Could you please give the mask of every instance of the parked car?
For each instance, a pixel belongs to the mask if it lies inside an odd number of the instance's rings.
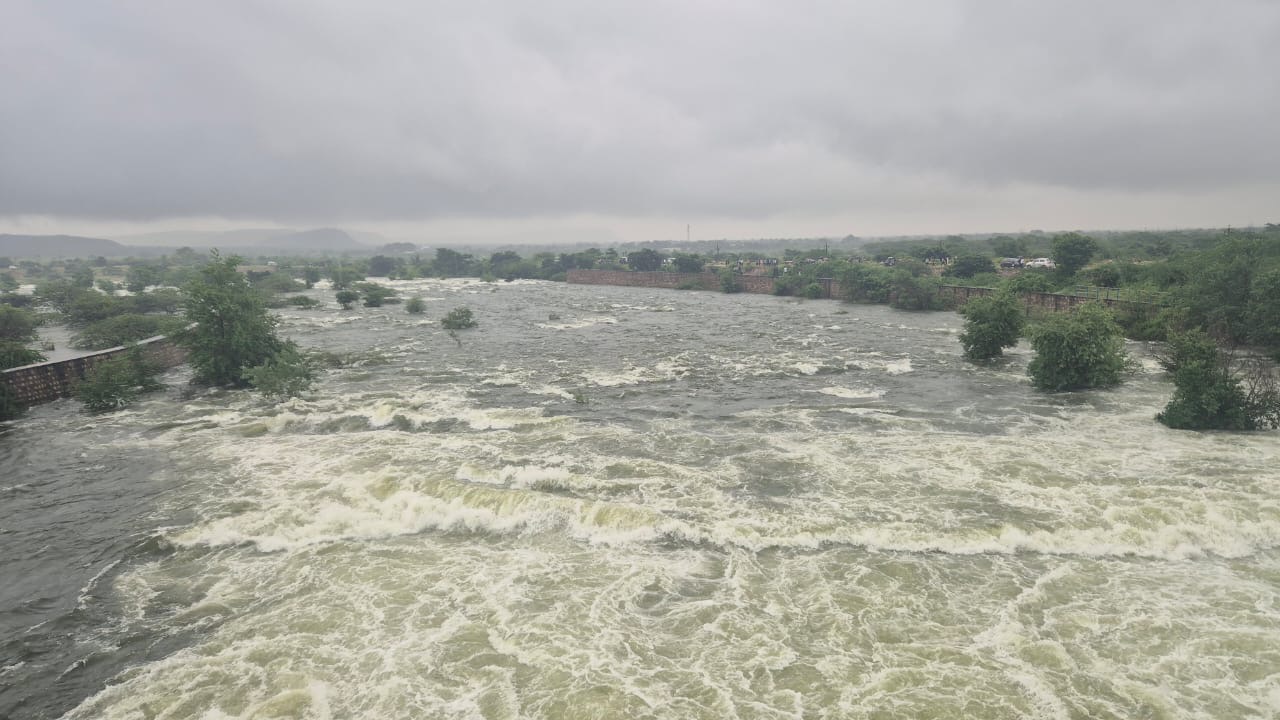
[[[1022,257],[1006,257],[1001,260],[1000,265],[1001,268],[1021,268],[1025,265]]]
[[[1036,258],[1025,265],[1031,268],[1039,268],[1052,269],[1056,267],[1056,265],[1052,259],[1048,258]]]

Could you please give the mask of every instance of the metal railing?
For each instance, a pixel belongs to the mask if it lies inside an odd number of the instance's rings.
[[[1095,286],[1076,286],[1072,292],[1074,296],[1097,300],[1109,300],[1133,303],[1141,303],[1163,305],[1168,303],[1168,293],[1162,292],[1139,290],[1131,288],[1118,288]]]

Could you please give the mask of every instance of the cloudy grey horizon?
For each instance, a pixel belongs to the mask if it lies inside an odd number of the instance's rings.
[[[1241,226],[1279,221],[1280,3],[1239,0],[1218,2],[961,0],[954,2],[732,2],[699,0],[620,4],[581,0],[357,3],[239,0],[215,3],[53,3],[13,0],[0,6],[0,24],[9,30],[0,61],[0,232],[61,232],[113,236],[171,229],[210,230],[266,226],[356,228],[412,241],[599,242],[723,238],[872,236],[1075,229]]]

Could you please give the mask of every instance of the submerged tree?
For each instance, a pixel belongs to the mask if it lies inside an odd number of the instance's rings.
[[[1053,316],[1032,330],[1031,343],[1036,355],[1027,368],[1034,385],[1039,389],[1053,392],[1109,387],[1119,384],[1124,374],[1132,368],[1131,362],[1125,352],[1122,331],[1109,311],[1102,304],[1090,302],[1070,314]]]
[[[88,370],[84,379],[74,385],[73,394],[88,410],[100,412],[119,409],[129,405],[142,394],[159,389],[163,386],[154,379],[161,369],[148,361],[139,347],[135,346],[126,353],[98,363]]]
[[[973,360],[983,360],[1001,356],[1004,348],[1015,346],[1020,338],[1024,322],[1023,312],[1017,297],[1012,292],[1005,291],[971,300],[959,311],[965,318],[965,326],[959,338],[967,358]]]
[[[269,314],[259,294],[251,288],[247,279],[235,269],[240,259],[235,257],[221,258],[215,251],[210,262],[203,266],[185,289],[184,307],[188,319],[196,324],[177,338],[189,351],[188,360],[194,369],[196,382],[222,386],[255,386],[254,378],[260,376],[245,372],[251,368],[268,367],[278,374],[281,367],[298,362],[300,358],[293,343],[279,338],[276,333],[277,320]]]
[[[443,327],[448,330],[456,330],[473,328],[478,325],[471,310],[465,307],[458,307],[450,311],[441,321]]]
[[[1222,351],[1208,334],[1199,330],[1193,330],[1170,337],[1167,355],[1160,360],[1172,374],[1176,389],[1172,398],[1156,419],[1170,428],[1200,430],[1252,430],[1280,427],[1280,394],[1270,370],[1259,358],[1244,359]]]

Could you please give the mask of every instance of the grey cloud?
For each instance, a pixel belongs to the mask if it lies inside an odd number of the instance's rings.
[[[581,1],[429,3],[272,2],[63,4],[18,0],[0,8],[0,25],[17,30],[0,54],[0,213],[136,219],[195,215],[317,221],[687,213],[747,217],[787,212],[847,210],[874,203],[927,202],[922,188],[941,181],[956,187],[1025,185],[1183,192],[1278,181],[1280,158],[1274,123],[1280,109],[1280,6],[1267,2],[1054,2],[659,2],[627,5]]]

